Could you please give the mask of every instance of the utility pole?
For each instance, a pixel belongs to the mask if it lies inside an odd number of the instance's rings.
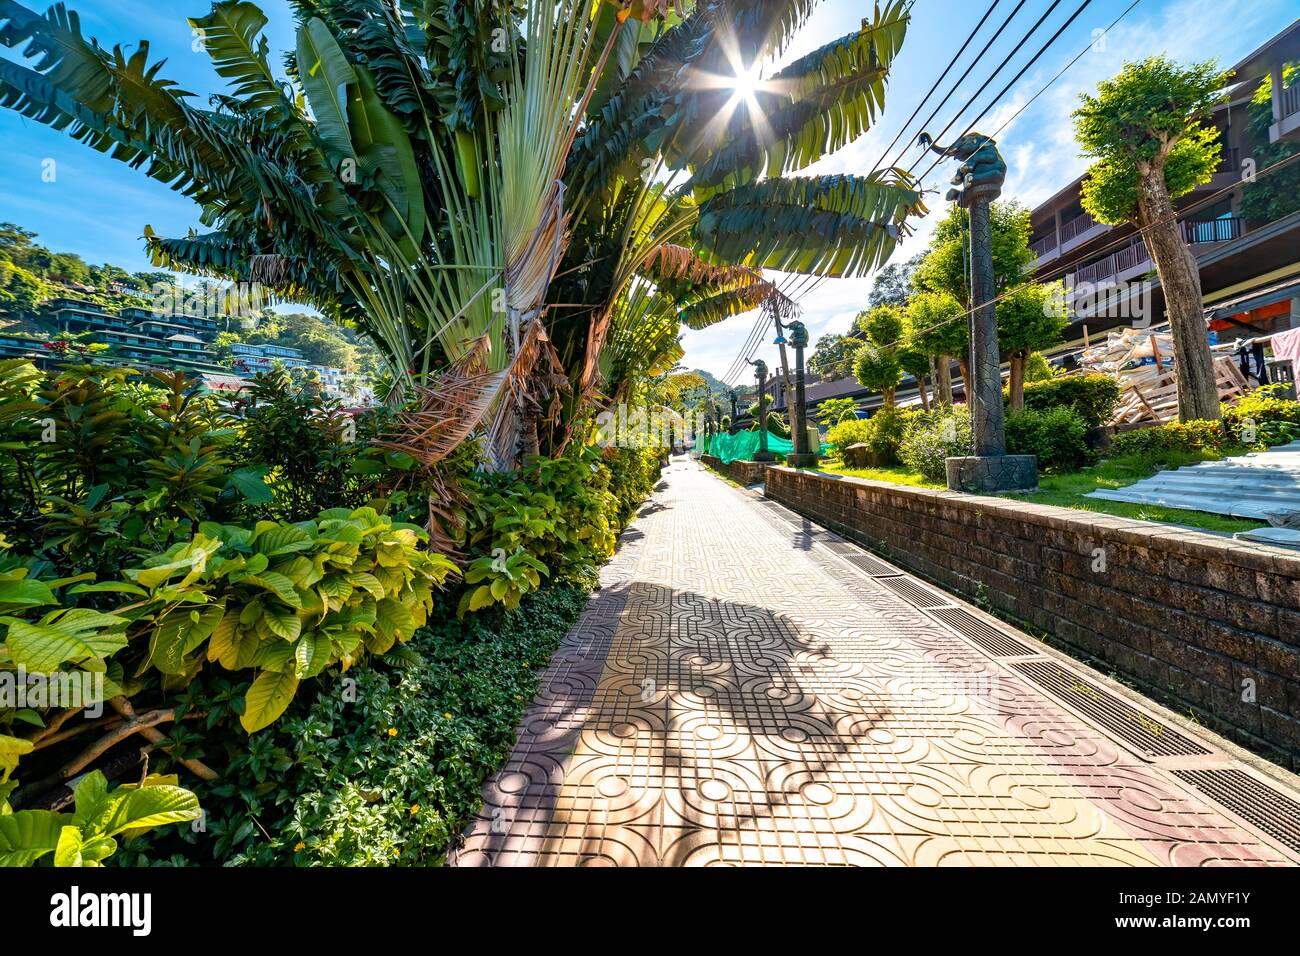
[[[921,134],[920,144],[941,155],[963,160],[946,198],[968,210],[970,227],[970,352],[967,365],[971,381],[965,383],[974,441],[971,455],[946,459],[948,487],[952,490],[985,493],[1036,488],[1037,472],[1035,457],[1006,455],[1000,355],[997,334],[991,227],[991,204],[1000,194],[1008,170],[993,140],[972,131],[948,147],[939,147],[926,133]]]
[[[768,372],[767,364],[762,359],[751,362],[754,366],[758,387],[758,412],[759,448],[754,457],[754,462],[770,462],[775,460],[775,456],[770,452],[768,446],[766,385]]]
[[[818,461],[818,454],[810,450],[808,444],[808,431],[805,410],[805,391],[804,350],[808,343],[808,332],[802,321],[796,321],[789,324],[790,342],[795,351],[795,391],[790,416],[793,447],[793,452],[787,456],[787,462],[791,467],[800,468],[812,467]]]

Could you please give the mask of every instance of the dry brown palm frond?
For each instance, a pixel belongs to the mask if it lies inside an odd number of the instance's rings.
[[[485,446],[489,467],[499,470],[514,466],[530,402],[540,406],[540,398],[550,395],[551,403],[548,415],[552,419],[558,415],[561,407],[558,398],[560,391],[569,386],[563,365],[550,341],[540,317],[536,317],[527,324],[519,349],[507,370],[493,418],[487,430]]]
[[[478,427],[500,393],[509,370],[494,372],[489,369],[490,338],[486,335],[476,341],[465,355],[440,376],[431,387],[415,387],[412,402],[396,415],[384,438],[376,443],[380,447],[409,454],[427,468],[431,468],[448,456]]]
[[[254,255],[249,258],[249,272],[253,281],[276,287],[282,286],[293,279],[293,262],[287,257],[280,254],[271,253]]]
[[[759,270],[737,265],[715,265],[706,262],[687,247],[671,243],[661,243],[653,248],[645,258],[644,269],[648,274],[666,279],[687,280],[694,284],[725,284],[750,282],[757,283],[765,282]]]

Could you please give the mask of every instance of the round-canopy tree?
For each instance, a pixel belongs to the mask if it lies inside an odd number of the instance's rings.
[[[862,344],[860,339],[849,336],[830,333],[819,338],[812,354],[807,361],[807,367],[810,372],[826,380],[833,380],[843,378],[850,374],[855,354]]]
[[[1083,184],[1083,207],[1100,221],[1111,224],[1135,222],[1142,233],[1158,270],[1173,338],[1178,380],[1179,415],[1183,421],[1220,419],[1220,407],[1204,318],[1199,268],[1181,233],[1173,201],[1210,180],[1221,159],[1217,128],[1208,122],[1231,76],[1210,60],[1184,67],[1158,55],[1126,66],[1117,76],[1099,84],[1095,95],[1082,95],[1082,106],[1074,113],[1076,137],[1085,155],[1095,160]]]
[[[950,293],[935,291],[920,291],[910,299],[907,308],[909,347],[934,360],[936,369],[936,398],[941,404],[952,406],[950,363],[954,357],[960,358],[965,366],[965,358],[969,345],[969,325],[966,319],[966,310],[958,299]]]
[[[1013,288],[997,305],[997,321],[999,345],[1009,359],[1010,368],[1009,385],[1009,406],[1014,409],[1023,408],[1026,364],[1031,354],[1059,342],[1070,319],[1061,283],[1045,284],[1034,283]]]

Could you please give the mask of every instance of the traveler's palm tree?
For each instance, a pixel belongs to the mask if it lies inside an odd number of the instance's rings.
[[[924,211],[910,180],[894,170],[868,177],[787,177],[863,133],[884,106],[885,79],[908,26],[908,4],[892,0],[850,35],[789,64],[747,94],[738,82],[784,49],[816,0],[772,0],[477,2],[465,0],[297,0],[297,42],[278,73],[262,33],[267,17],[247,0],[222,0],[191,24],[229,90],[203,105],[164,77],[143,40],[130,52],[83,37],[76,14],[57,4],[41,17],[12,0],[0,0],[0,42],[24,56],[0,61],[0,103],[67,133],[195,199],[205,231],[175,238],[144,232],[155,262],[176,269],[255,284],[281,299],[308,303],[369,333],[389,355],[399,381],[448,421],[424,431],[432,461],[486,421],[492,459],[506,465],[528,445],[528,414],[550,392],[554,409],[565,378],[573,388],[567,412],[575,416],[596,390],[674,359],[679,320],[698,328],[749,309],[774,292],[761,270],[858,276],[884,264],[911,216]]]

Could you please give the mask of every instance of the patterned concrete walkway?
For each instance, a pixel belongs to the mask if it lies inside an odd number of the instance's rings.
[[[514,755],[485,789],[483,811],[448,862],[460,865],[689,865],[720,864],[979,865],[1174,865],[1295,863],[1300,855],[1269,834],[1271,816],[1300,809],[1274,779],[1224,753],[1218,740],[1174,724],[1170,714],[1115,695],[1096,675],[752,493],[738,491],[689,461],[677,459],[603,575],[603,586],[551,662],[540,695],[524,715]],[[1223,772],[1247,786],[1270,786],[1277,800],[1251,823],[1217,805],[1190,781],[1221,780]]]

